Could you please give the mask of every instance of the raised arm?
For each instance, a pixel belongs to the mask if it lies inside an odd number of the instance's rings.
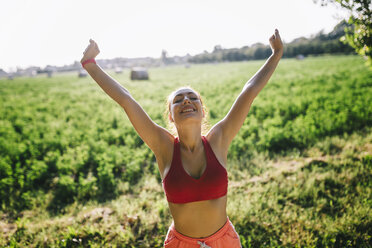
[[[276,29],[274,34],[269,38],[270,45],[273,53],[272,54],[258,71],[245,85],[226,116],[211,129],[210,135],[215,136],[214,138],[219,146],[219,150],[227,154],[228,148],[231,142],[238,132],[242,125],[249,111],[251,105],[254,99],[267,83],[281,59],[283,52],[283,45],[278,30]]]
[[[99,66],[94,63],[89,63],[84,66],[86,70],[102,89],[125,110],[128,117],[135,129],[142,139],[156,155],[160,167],[162,165],[161,158],[168,145],[172,146],[173,138],[171,134],[165,129],[155,124],[142,108],[133,98],[127,90],[99,67]],[[83,62],[89,59],[94,59],[100,52],[96,42],[90,39],[90,43],[86,49],[83,57],[80,62]],[[163,168],[159,168],[161,172]]]

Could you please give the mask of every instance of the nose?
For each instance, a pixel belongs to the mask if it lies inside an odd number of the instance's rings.
[[[183,104],[190,103],[191,102],[188,96],[185,96],[183,102]]]

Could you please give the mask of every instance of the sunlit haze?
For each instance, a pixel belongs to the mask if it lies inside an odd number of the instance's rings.
[[[260,1],[234,0],[164,0],[153,1],[147,0],[126,1],[66,0],[62,1],[48,0],[9,0],[1,2],[0,29],[0,68],[9,71],[15,70],[17,66],[21,67],[71,64],[80,59],[84,50],[88,43],[89,38],[95,39],[100,47],[101,53],[98,58],[107,59],[118,57],[160,57],[161,52],[164,48],[170,56],[201,53],[205,50],[211,51],[215,45],[220,45],[224,48],[240,47],[260,42],[267,44],[269,36],[278,28],[284,41],[288,42],[301,36],[307,37],[322,30],[329,32],[346,14],[332,5],[322,7],[311,0],[264,0]]]

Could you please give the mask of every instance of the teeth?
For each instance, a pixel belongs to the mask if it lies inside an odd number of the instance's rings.
[[[183,111],[181,112],[193,112],[195,110],[191,109],[188,109]]]

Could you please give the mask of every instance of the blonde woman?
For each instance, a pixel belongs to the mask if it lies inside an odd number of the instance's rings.
[[[124,109],[137,133],[153,152],[156,158],[164,189],[168,202],[173,221],[168,231],[163,247],[231,247],[241,247],[239,237],[228,217],[226,212],[228,179],[227,172],[227,155],[229,146],[241,127],[248,113],[254,99],[267,83],[281,59],[283,52],[283,45],[277,29],[269,40],[272,51],[272,54],[261,68],[245,85],[226,116],[209,130],[206,135],[202,136],[202,124],[205,114],[201,97],[199,93],[188,87],[181,88],[171,93],[168,98],[169,121],[174,124],[177,131],[177,137],[173,136],[170,131],[154,123],[126,89],[107,74],[96,64],[94,59],[100,53],[97,44],[91,39],[81,61],[82,65],[103,90]]]

